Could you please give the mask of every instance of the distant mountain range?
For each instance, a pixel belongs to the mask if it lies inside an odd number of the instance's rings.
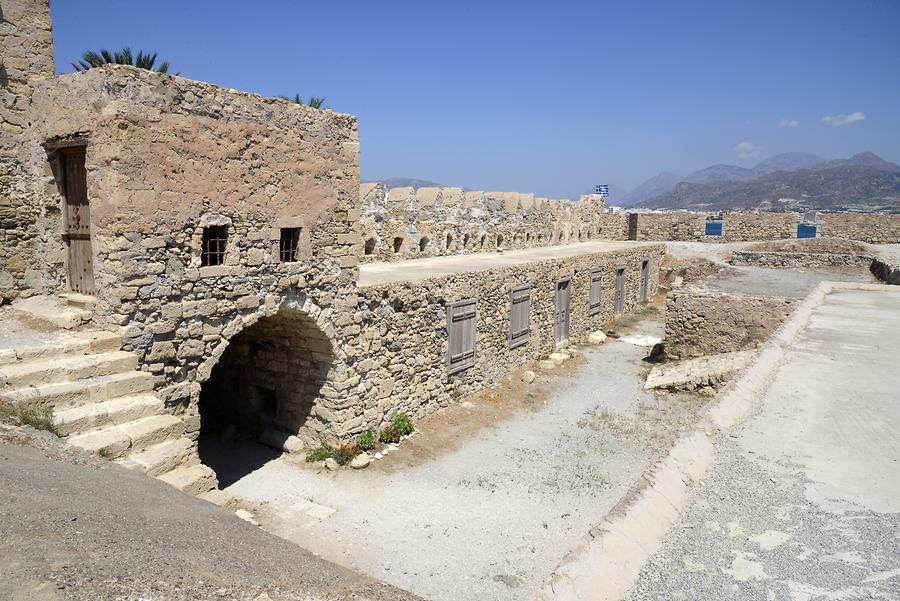
[[[857,154],[849,159],[827,160],[811,153],[786,153],[773,156],[750,168],[728,165],[713,165],[683,177],[670,173],[662,173],[648,180],[627,194],[618,197],[611,195],[610,204],[651,208],[703,210],[900,210],[900,166],[884,160],[871,152]]]
[[[362,180],[362,183],[379,183],[388,189],[400,187],[412,187],[417,189],[421,187],[447,187],[442,184],[420,179],[395,177],[381,180]]]

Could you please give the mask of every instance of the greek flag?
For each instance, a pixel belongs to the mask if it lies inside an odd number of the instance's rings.
[[[601,194],[605,196],[609,196],[609,189],[608,185],[596,185],[596,192],[597,194]]]

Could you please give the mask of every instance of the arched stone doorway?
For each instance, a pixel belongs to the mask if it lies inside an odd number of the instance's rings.
[[[201,461],[216,472],[222,489],[279,456],[280,452],[257,442],[264,431],[275,430],[298,436],[308,447],[317,445],[322,431],[328,425],[316,419],[313,409],[321,400],[321,391],[328,380],[335,360],[333,347],[328,337],[309,315],[297,309],[282,308],[273,315],[262,317],[232,337],[209,373],[208,379],[201,384],[199,400],[200,430],[198,449]]]

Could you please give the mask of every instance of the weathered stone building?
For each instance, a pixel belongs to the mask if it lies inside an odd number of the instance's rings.
[[[73,291],[84,295],[68,300],[90,307],[91,328],[109,330],[111,336],[91,331],[55,349],[8,349],[0,362],[0,399],[55,406],[64,432],[80,445],[118,458],[195,492],[210,484],[208,471],[179,472],[179,465],[197,463],[191,447],[201,433],[229,424],[256,434],[271,427],[298,436],[308,445],[346,440],[368,428],[377,428],[401,411],[420,417],[598,329],[616,313],[631,310],[655,291],[662,245],[590,243],[610,229],[601,197],[586,196],[577,204],[517,194],[465,193],[459,189],[392,190],[360,185],[356,118],[127,66],[110,66],[54,77],[48,0],[24,0],[3,6],[3,126],[0,203],[3,244],[0,254],[0,295],[23,309],[26,301]],[[580,242],[544,255],[506,253],[503,264],[440,264],[424,279],[399,271],[379,281],[380,265],[361,283],[359,262],[437,255],[520,249]],[[35,358],[52,357],[49,368]]]

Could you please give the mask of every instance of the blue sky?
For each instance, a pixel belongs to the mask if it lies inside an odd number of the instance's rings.
[[[831,159],[869,150],[900,163],[900,0],[736,2],[390,2],[354,1],[336,2],[159,0],[150,5],[121,0],[51,0],[57,71],[71,72],[69,64],[87,49],[130,47],[156,51],[184,76],[266,95],[324,95],[332,109],[359,116],[362,178],[413,177],[476,189],[524,191],[552,197],[572,197],[602,182],[630,188],[660,171],[689,172],[718,162],[749,166],[774,153],[807,150]]]

